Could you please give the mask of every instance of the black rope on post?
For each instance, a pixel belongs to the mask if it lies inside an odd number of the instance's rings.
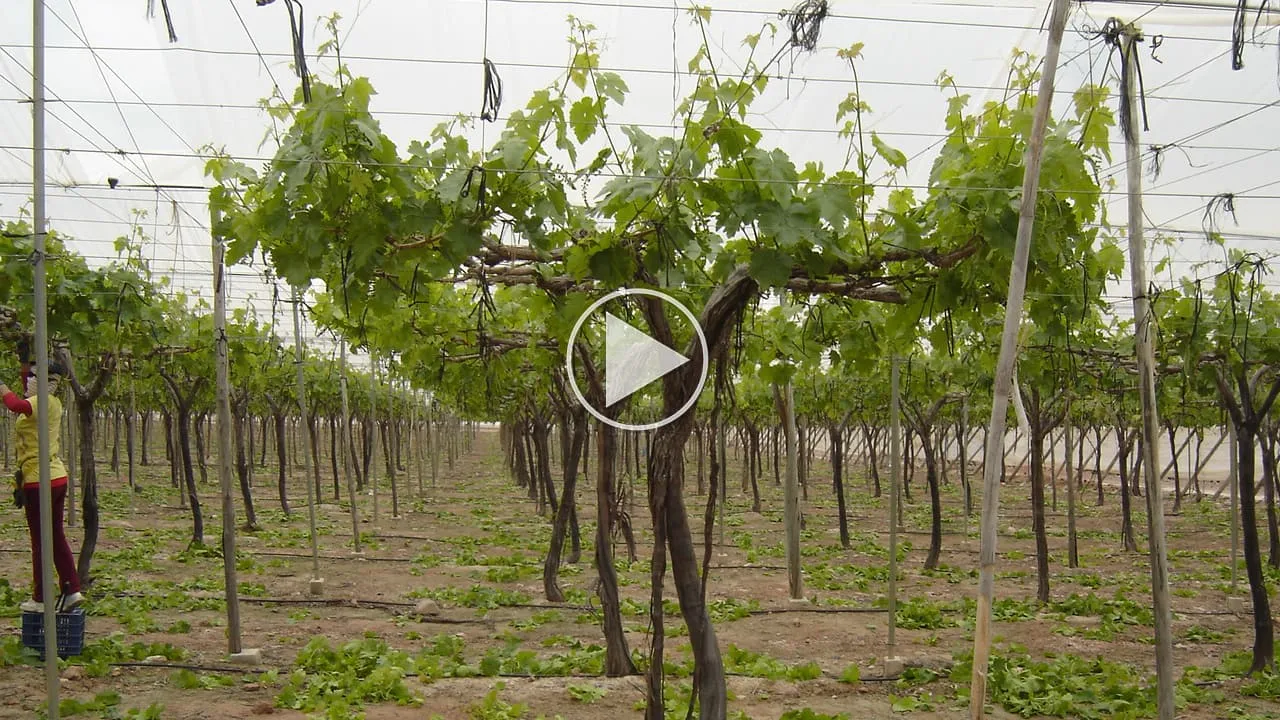
[[[483,95],[482,110],[480,116],[483,121],[490,122],[496,121],[502,101],[502,82],[494,63],[486,57],[483,61],[484,72],[483,83]]]
[[[305,41],[304,10],[300,0],[284,0],[289,15],[295,70],[301,81],[304,103],[310,103],[312,98],[309,73],[306,62]],[[276,0],[255,0],[257,6],[261,7],[271,4]]]
[[[482,218],[486,213],[486,169],[480,165],[476,165],[469,169],[461,189],[461,197],[470,197],[475,182],[476,208],[478,213]],[[478,182],[474,179],[478,177]]]
[[[1139,57],[1135,55],[1131,66],[1129,52],[1135,52],[1143,38],[1137,29],[1114,17],[1108,19],[1101,29],[1088,33],[1096,38],[1102,38],[1111,49],[1112,53],[1119,51],[1122,63],[1120,74],[1120,94],[1119,122],[1125,139],[1133,139],[1132,120],[1129,104],[1126,100],[1134,79],[1131,74],[1136,70],[1138,86],[1137,94],[1141,110],[1144,131],[1149,130],[1144,85]],[[1127,34],[1132,34],[1134,38],[1132,50],[1126,51],[1125,38]],[[1153,50],[1159,44],[1153,42]]]
[[[161,6],[165,21],[169,42],[173,43],[178,41],[169,6],[167,0],[160,0]],[[155,18],[155,0],[148,0],[147,11],[147,18]]]
[[[828,17],[829,7],[827,0],[804,0],[791,10],[781,12],[778,17],[786,19],[787,25],[790,30],[790,45],[809,52],[815,51],[820,34],[822,22]]]
[[[1245,39],[1245,22],[1248,10],[1247,4],[1249,0],[1238,0],[1234,13],[1233,21],[1231,55],[1232,53],[1232,69],[1236,71],[1241,70],[1244,66],[1243,56]]]

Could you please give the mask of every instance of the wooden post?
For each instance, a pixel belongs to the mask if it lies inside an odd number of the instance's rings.
[[[376,397],[378,389],[376,370],[377,366],[376,358],[370,353],[371,386],[370,395],[370,411],[369,418],[373,425],[373,435],[371,441],[369,471],[366,479],[372,494],[372,517],[375,530],[377,530],[380,517],[378,492],[376,479],[377,473],[377,458],[379,445],[377,434],[377,401]],[[362,427],[362,438],[368,438],[368,431]]]
[[[126,439],[128,474],[128,481],[130,509],[132,515],[136,511],[135,495],[137,490],[135,475],[135,423],[140,422],[136,406],[134,367],[132,356],[129,357],[128,368],[130,373],[129,396],[129,421],[126,427]],[[144,435],[143,442],[147,440]]]
[[[718,493],[718,506],[719,521],[718,525],[719,541],[721,545],[725,545],[725,517],[727,498],[727,433],[726,426],[729,418],[723,417],[718,426],[717,431],[718,436],[715,440],[718,444],[718,452],[720,460],[720,479],[712,478],[713,482],[720,482]]]
[[[380,422],[375,412],[373,417],[374,437],[375,446],[382,446],[378,441],[380,436],[385,443],[384,455],[391,495],[392,512],[391,516],[393,520],[400,519],[398,493],[396,473],[396,459],[394,429],[394,397],[387,401],[385,424],[379,427]],[[378,367],[376,362],[374,366],[375,392],[378,385]],[[389,390],[394,388],[394,380],[389,378],[386,383]]]
[[[411,410],[409,423],[407,427],[408,457],[412,465],[408,466],[416,477],[417,483],[417,496],[420,501],[425,497],[425,480],[420,461],[421,447],[419,430],[421,415],[420,398],[417,392],[408,386],[407,380],[405,384],[410,400]]]
[[[1230,555],[1231,577],[1231,588],[1233,595],[1237,592],[1238,586],[1239,528],[1238,469],[1237,465],[1238,461],[1237,437],[1234,423],[1228,420],[1229,450],[1230,459],[1229,472],[1229,486],[1231,521],[1231,548]]]
[[[440,447],[438,407],[434,395],[432,395],[428,421],[431,456],[431,486],[433,490],[437,487],[439,469]]]
[[[889,529],[888,621],[888,634],[887,643],[890,648],[894,648],[896,644],[896,598],[897,546],[898,527],[901,517],[899,511],[899,488],[901,484],[902,467],[901,458],[902,449],[900,396],[899,391],[899,359],[895,354],[891,361],[890,456]]]
[[[1073,569],[1079,566],[1078,556],[1076,522],[1076,501],[1077,485],[1075,475],[1073,471],[1073,438],[1071,422],[1069,416],[1064,422],[1065,446],[1065,459],[1068,513],[1068,566]]]
[[[1037,95],[1031,132],[1024,155],[1024,174],[1018,225],[1000,350],[992,393],[992,404],[983,474],[984,490],[982,498],[980,576],[969,706],[971,720],[982,720],[985,711],[986,687],[991,641],[991,629],[999,505],[1000,478],[1003,462],[991,462],[1002,457],[1006,420],[1016,358],[1018,332],[1022,314],[1030,247],[1033,231],[1045,134],[1050,113],[1062,38],[1071,4],[1069,0],[1054,0],[1049,27],[1049,36]]]
[[[1140,110],[1137,97],[1138,59],[1137,52],[1143,38],[1137,27],[1129,26],[1125,31],[1123,51],[1126,74],[1132,78],[1122,101],[1127,104],[1126,163],[1128,191],[1128,218],[1130,271],[1138,374],[1143,426],[1143,473],[1148,513],[1148,533],[1156,643],[1157,703],[1160,720],[1175,720],[1175,706],[1172,628],[1162,495],[1158,459],[1159,431],[1151,315],[1145,259],[1144,220],[1142,208],[1142,163],[1139,133]]]
[[[226,331],[226,315],[224,245],[222,237],[215,232],[212,237],[214,296],[214,331],[215,351],[218,469],[222,509],[222,542],[227,618],[228,653],[234,655],[242,651],[236,559],[236,528],[231,464],[232,452],[228,343]],[[214,208],[212,224],[215,228],[219,222],[220,211]]]
[[[1053,431],[1050,431],[1047,438],[1049,446],[1050,466],[1051,498],[1051,508],[1053,513],[1058,512],[1057,499],[1058,491],[1057,476],[1058,472],[1056,450],[1056,442]]]
[[[66,505],[66,521],[68,525],[75,526],[77,518],[76,486],[79,439],[76,430],[79,424],[73,421],[75,402],[73,393],[69,383],[63,395],[65,399],[63,403],[64,408],[62,432],[67,441],[65,449],[67,474]]]
[[[347,355],[345,336],[340,341],[340,374],[339,378],[342,418],[342,431],[339,445],[342,456],[342,470],[345,480],[350,509],[353,537],[353,553],[360,554],[361,550],[359,526],[359,512],[351,466],[352,460],[349,448],[351,426],[348,390]]]
[[[775,384],[773,388],[775,403],[783,424],[786,458],[784,484],[784,520],[789,592],[792,600],[803,599],[803,582],[801,572],[798,481],[797,433],[794,406],[793,384],[789,380],[784,389]]]
[[[309,513],[308,517],[312,562],[312,574],[310,584],[310,594],[315,595],[322,594],[323,582],[319,575],[319,560],[316,521],[316,505],[318,500],[312,477],[312,457],[311,438],[309,430],[304,367],[304,355],[301,334],[301,316],[302,290],[296,286],[293,290],[293,318],[294,322],[297,395],[301,433],[303,437],[303,464],[305,484],[307,488]]]

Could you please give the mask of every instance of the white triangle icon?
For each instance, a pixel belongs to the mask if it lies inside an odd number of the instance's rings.
[[[652,382],[690,361],[690,359],[673,350],[612,314],[606,312],[605,358],[606,362],[605,381],[606,406],[611,406]]]

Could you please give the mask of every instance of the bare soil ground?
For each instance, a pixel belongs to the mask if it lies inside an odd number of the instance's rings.
[[[370,543],[361,559],[353,556],[346,504],[332,502],[332,479],[324,475],[326,501],[318,506],[321,572],[326,604],[312,603],[306,500],[299,470],[291,487],[292,517],[283,517],[274,490],[274,467],[257,469],[256,494],[262,530],[239,534],[244,645],[261,649],[264,664],[247,673],[228,666],[221,560],[214,551],[190,551],[191,520],[161,467],[143,468],[140,493],[130,495],[108,467],[101,468],[104,518],[94,586],[89,591],[88,654],[63,666],[62,697],[88,701],[110,690],[121,696],[115,708],[84,711],[83,717],[122,717],[127,710],[163,706],[163,719],[300,718],[306,714],[276,706],[302,649],[317,636],[336,646],[371,637],[414,656],[441,634],[462,638],[466,662],[526,649],[543,661],[556,654],[583,662],[602,643],[590,564],[595,495],[590,483],[579,482],[583,561],[567,566],[560,581],[574,607],[544,608],[540,571],[551,524],[505,474],[495,433],[480,432],[476,445],[419,497],[417,467],[400,479],[401,518],[392,518],[384,479],[376,524],[369,494],[360,499]],[[976,519],[965,519],[956,478],[943,491],[946,527],[940,571],[924,573],[929,510],[922,472],[917,472],[906,514],[896,649],[887,646],[887,520],[884,499],[872,497],[857,465],[847,482],[852,548],[840,548],[828,463],[818,458],[809,479],[803,540],[807,604],[788,602],[781,518],[781,492],[769,474],[761,480],[765,514],[754,514],[740,487],[741,461],[731,461],[725,543],[715,545],[708,595],[726,615],[716,629],[730,668],[731,716],[770,719],[801,708],[852,718],[966,718],[967,673],[952,683],[948,670],[971,649],[978,546]],[[1057,510],[1049,515],[1053,605],[1035,607],[1034,549],[1026,484],[1013,482],[1003,487],[998,597],[1011,600],[996,625],[998,654],[1050,658],[1064,653],[1131,666],[1145,684],[1154,670],[1153,629],[1117,596],[1150,607],[1147,555],[1123,552],[1119,539],[1119,498],[1111,487],[1104,507],[1095,507],[1092,489],[1082,493],[1079,524],[1081,568],[1066,568],[1066,489],[1059,482]],[[367,718],[567,718],[641,717],[643,677],[523,677],[504,670],[505,677],[405,678],[415,703],[365,703]],[[1252,645],[1245,578],[1239,574],[1245,617],[1231,613],[1226,512],[1206,499],[1168,517],[1178,665],[1210,668]],[[648,511],[639,487],[633,512],[640,560],[630,566],[617,545],[629,647],[648,653]],[[8,651],[19,633],[15,604],[28,596],[30,570],[25,525],[17,510],[0,515],[0,576],[10,581]],[[43,672],[31,659],[6,652],[0,680],[0,717],[33,718],[44,699]],[[1184,718],[1277,718],[1275,701],[1242,695],[1243,680],[1216,681],[1217,702],[1191,703],[1178,714]],[[679,665],[689,661],[679,614],[667,614],[666,661]],[[201,486],[209,548],[217,546],[220,524],[215,484]],[[435,590],[440,612],[425,618],[413,613],[416,595]],[[690,511],[699,523],[706,498],[695,494],[695,464],[688,473]],[[907,676],[884,679],[883,657],[903,657]],[[500,681],[499,701],[527,706],[526,714],[500,714],[499,702],[484,700]],[[812,662],[822,671],[815,679],[787,679],[785,670]],[[490,589],[498,607],[479,608],[474,586]],[[1135,513],[1140,547],[1145,548],[1145,516]],[[859,667],[859,682],[840,681],[850,664]],[[688,678],[671,676],[673,698]],[[1094,606],[1070,597],[1094,594]],[[149,666],[118,666],[122,659]]]

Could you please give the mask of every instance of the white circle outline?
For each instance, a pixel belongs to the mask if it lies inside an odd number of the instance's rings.
[[[621,430],[642,431],[660,428],[678,419],[691,409],[697,401],[705,385],[709,369],[709,349],[705,335],[697,319],[687,307],[673,297],[658,291],[645,288],[621,288],[607,294],[591,304],[579,317],[574,326],[569,337],[565,356],[570,386],[575,396],[585,409],[602,422]],[[617,297],[627,297],[634,295],[642,295],[657,298],[676,306],[690,322],[699,340],[702,351],[702,367],[699,381],[695,390],[684,404],[675,414],[654,423],[640,424],[623,423],[607,417],[587,402],[576,381],[573,366],[573,354],[577,336],[585,320],[605,303]]]

